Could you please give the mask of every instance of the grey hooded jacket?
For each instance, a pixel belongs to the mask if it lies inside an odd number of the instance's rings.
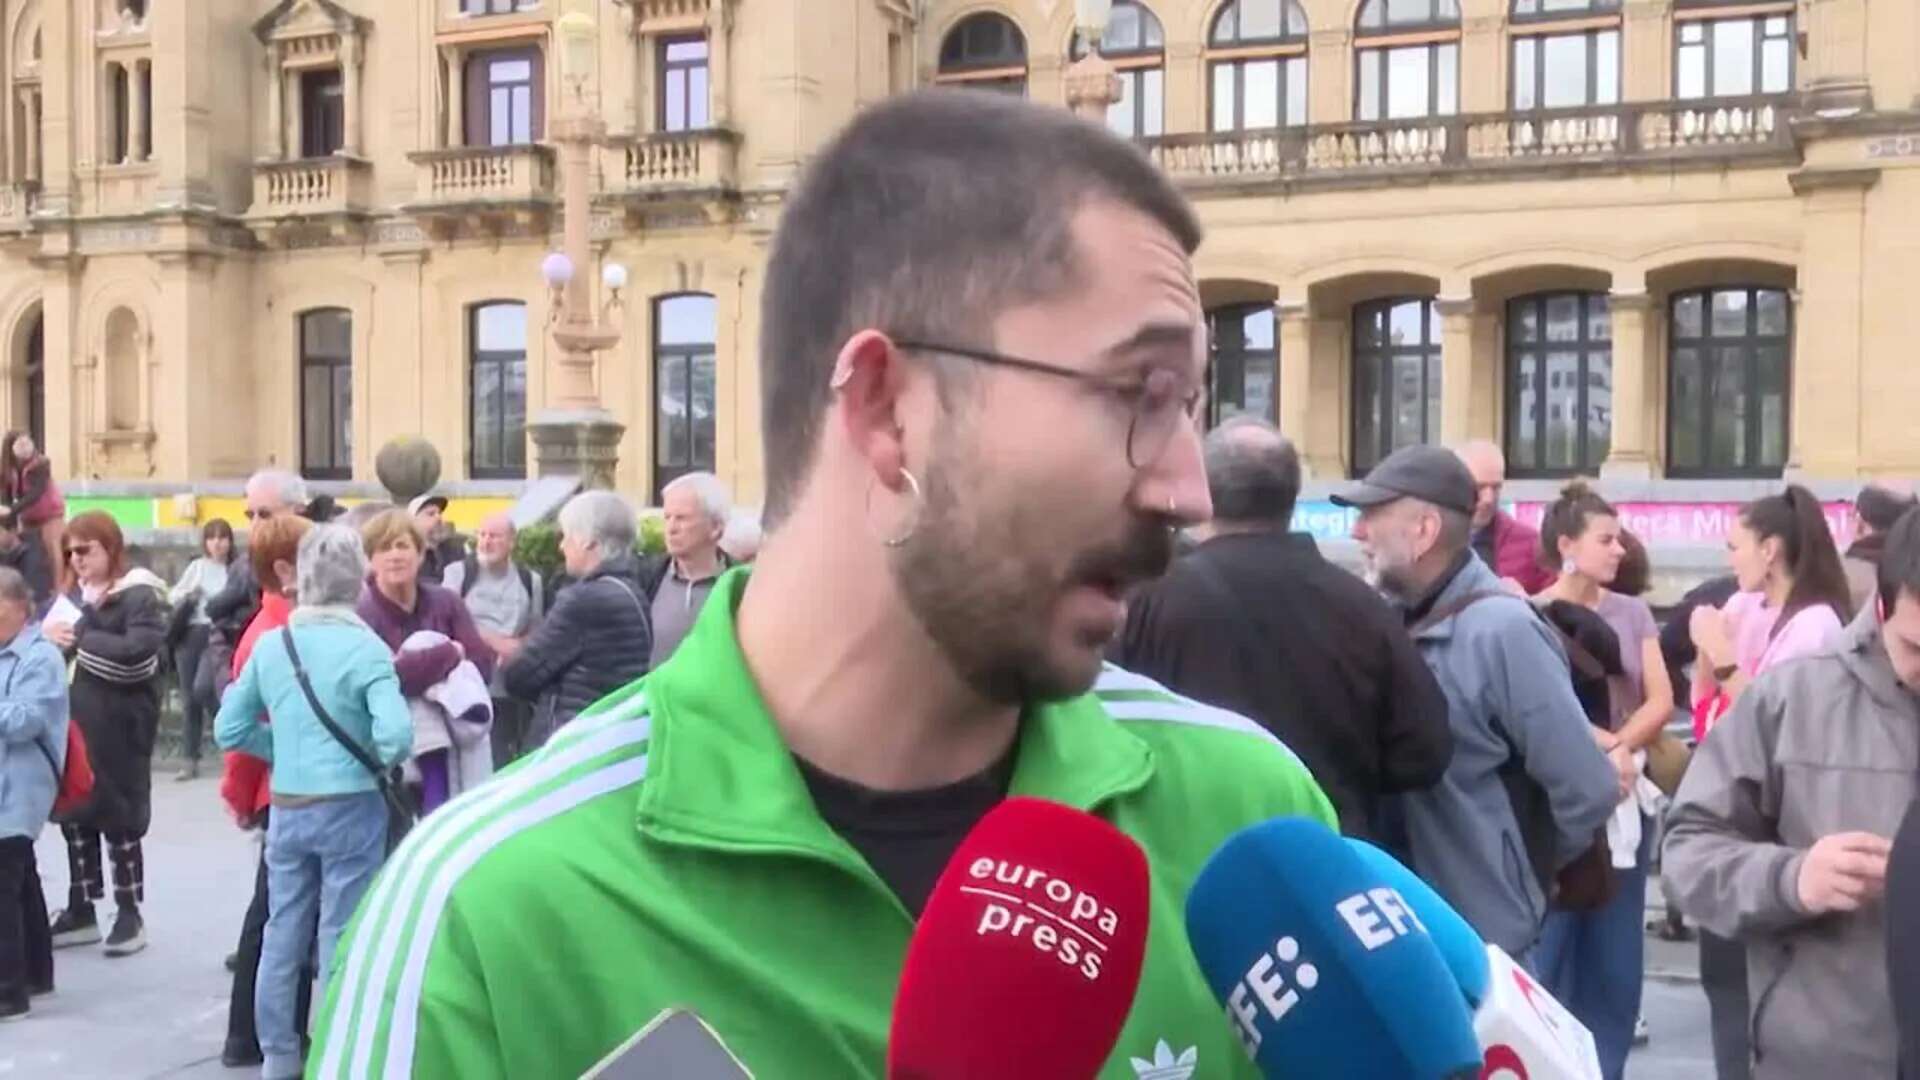
[[[1878,903],[1855,913],[1809,916],[1799,903],[1797,882],[1806,851],[1823,836],[1861,830],[1892,839],[1920,788],[1920,700],[1899,684],[1881,641],[1879,619],[1871,608],[1856,618],[1834,650],[1776,667],[1753,682],[1696,752],[1670,811],[1662,871],[1677,889],[1680,908],[1709,931],[1747,943],[1755,1080],[1815,1077],[1893,1077],[1897,1045],[1885,964],[1885,911]]]
[[[1416,645],[1445,693],[1455,751],[1440,783],[1404,798],[1415,868],[1490,942],[1519,957],[1535,944],[1546,912],[1546,899],[1533,868],[1501,769],[1514,760],[1543,793],[1553,823],[1553,865],[1562,868],[1589,847],[1619,801],[1618,775],[1595,743],[1588,720],[1571,686],[1569,665],[1560,642],[1524,599],[1505,593],[1500,581],[1478,557],[1471,556],[1435,599],[1435,610],[1475,593],[1498,593],[1417,632]]]

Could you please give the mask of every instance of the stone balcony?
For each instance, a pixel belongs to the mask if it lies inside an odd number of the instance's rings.
[[[1641,165],[1717,167],[1738,162],[1792,164],[1799,156],[1789,125],[1794,99],[1772,97],[1681,102],[1637,103],[1581,109],[1423,118],[1258,131],[1181,134],[1143,140],[1150,157],[1183,185],[1199,189],[1259,187],[1275,183],[1306,188],[1366,186],[1423,172],[1500,179],[1528,171],[1588,167],[1617,170]]]
[[[32,217],[38,207],[39,182],[30,180],[0,184],[0,236],[11,236],[28,232],[32,227]]]
[[[601,147],[601,172],[605,198],[624,207],[630,218],[646,218],[657,223],[672,223],[677,215],[697,214],[705,220],[723,219],[738,192],[737,165],[738,134],[726,129],[699,130],[611,138]]]
[[[263,241],[274,235],[311,227],[334,231],[365,221],[373,207],[371,162],[341,154],[323,158],[256,162],[253,171],[253,199],[246,219]]]
[[[537,144],[492,147],[467,147],[419,152],[409,155],[416,169],[415,199],[403,209],[437,232],[457,231],[469,225],[496,232],[514,223],[525,226],[554,212],[559,204],[553,148]]]

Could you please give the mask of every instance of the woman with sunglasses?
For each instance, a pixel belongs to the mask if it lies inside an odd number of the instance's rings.
[[[125,956],[142,950],[147,942],[140,910],[144,876],[142,840],[150,825],[152,756],[158,724],[162,690],[161,661],[168,619],[165,582],[146,569],[128,567],[123,534],[112,516],[92,510],[76,517],[66,526],[66,594],[48,615],[42,633],[75,661],[70,696],[72,719],[81,726],[96,779],[89,804],[62,821],[70,862],[70,901],[51,926],[55,948],[99,942],[101,934],[94,904],[105,897],[100,848],[105,840],[118,914],[106,941],[106,955]]]

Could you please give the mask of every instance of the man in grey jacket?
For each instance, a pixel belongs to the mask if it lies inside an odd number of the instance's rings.
[[[1920,788],[1920,517],[1920,510],[1908,512],[1890,532],[1877,572],[1878,594],[1830,652],[1777,666],[1750,684],[1695,754],[1669,815],[1663,863],[1685,913],[1709,931],[1746,943],[1751,1005],[1753,1076],[1758,1080],[1816,1077],[1893,1077],[1897,1044],[1885,963],[1886,908],[1881,904],[1891,838]]]
[[[1629,758],[1613,764],[1601,750],[1572,687],[1567,657],[1551,629],[1470,550],[1471,519],[1476,499],[1474,480],[1457,457],[1442,448],[1420,446],[1399,450],[1334,501],[1361,511],[1355,532],[1376,585],[1401,609],[1419,650],[1445,693],[1455,752],[1439,784],[1404,797],[1406,825],[1416,871],[1460,911],[1483,937],[1523,962],[1537,939],[1548,905],[1535,863],[1559,870],[1589,848],[1621,796]],[[1528,820],[1523,823],[1510,790],[1528,792]]]

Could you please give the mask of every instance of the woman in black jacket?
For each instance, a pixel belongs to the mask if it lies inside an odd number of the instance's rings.
[[[143,859],[141,841],[149,827],[152,758],[161,705],[161,656],[169,617],[164,583],[148,570],[127,567],[123,535],[111,516],[96,511],[81,514],[68,523],[65,542],[70,589],[64,599],[80,613],[77,621],[65,621],[66,604],[49,614],[43,633],[76,661],[70,696],[71,715],[84,735],[96,781],[88,805],[61,821],[69,852],[71,886],[68,906],[51,924],[55,948],[101,941],[94,904],[105,897],[100,850],[103,838],[111,861],[118,915],[105,944],[107,956],[127,956],[145,947],[146,939],[138,905],[143,899]]]
[[[636,533],[636,512],[624,498],[610,491],[588,491],[572,498],[558,514],[567,573],[576,581],[558,593],[546,618],[501,671],[506,693],[536,706],[527,741],[528,749],[541,745],[554,731],[606,694],[647,673],[651,649],[651,627],[648,609],[636,580],[638,566],[632,551]]]

